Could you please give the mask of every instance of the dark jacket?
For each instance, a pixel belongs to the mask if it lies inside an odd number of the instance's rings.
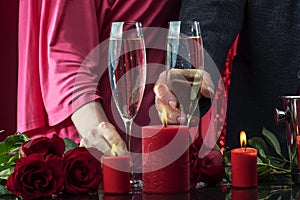
[[[249,138],[257,135],[261,136],[262,127],[265,127],[275,133],[278,137],[285,152],[286,149],[286,142],[285,129],[284,125],[276,126],[274,119],[274,107],[281,108],[283,103],[277,97],[283,95],[295,95],[300,83],[300,0],[247,0],[183,0],[180,20],[186,20],[195,19],[200,21],[203,39],[204,47],[215,62],[220,71],[224,65],[227,53],[231,45],[238,33],[240,33],[236,59],[234,59],[232,72],[231,83],[229,91],[227,117],[228,121],[226,145],[232,148],[239,146],[239,131],[245,130]]]

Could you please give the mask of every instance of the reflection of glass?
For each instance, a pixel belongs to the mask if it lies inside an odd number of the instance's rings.
[[[146,78],[146,60],[144,40],[142,30],[141,23],[137,22],[114,22],[112,24],[109,43],[109,54],[108,58],[110,83],[114,100],[118,110],[124,122],[126,130],[126,141],[129,152],[132,152],[131,139],[131,129],[133,120],[136,115],[141,103],[144,91]],[[141,187],[139,180],[135,180],[132,173],[132,187]],[[134,172],[134,166],[131,171]]]
[[[198,100],[201,98],[200,89],[202,84],[204,64],[202,39],[201,36],[199,22],[195,21],[182,22],[180,21],[173,21],[169,22],[169,26],[167,42],[167,82],[170,89],[174,93],[178,100],[180,104],[180,110],[187,115],[187,125],[189,125],[190,120],[196,109],[198,104]]]
[[[300,152],[300,100],[300,96],[283,96],[279,97],[281,98],[283,105],[284,111],[279,110],[275,108],[275,119],[277,123],[282,122],[280,121],[285,121],[286,127],[286,133],[288,149],[290,164],[290,169],[292,173],[292,179],[294,183],[299,184],[300,184],[300,156],[299,158]]]

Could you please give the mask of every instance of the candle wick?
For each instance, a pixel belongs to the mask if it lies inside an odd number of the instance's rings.
[[[167,124],[165,123],[163,123],[163,127],[167,127]]]
[[[247,147],[248,146],[244,146],[244,153],[246,151]]]

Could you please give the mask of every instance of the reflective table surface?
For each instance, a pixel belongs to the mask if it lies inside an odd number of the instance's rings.
[[[227,184],[223,184],[212,187],[204,187],[197,189],[191,189],[191,191],[186,193],[166,194],[162,195],[146,194],[141,191],[137,191],[132,194],[114,195],[108,194],[104,194],[103,191],[99,191],[98,194],[90,195],[64,195],[56,197],[55,200],[231,200],[229,199],[238,200],[253,200],[258,199],[285,200],[300,199],[300,185],[293,184],[290,179],[285,177],[286,178],[280,178],[276,181],[260,182],[256,188],[249,188],[243,189],[233,188]],[[0,200],[15,200],[17,197],[9,196],[0,196]]]

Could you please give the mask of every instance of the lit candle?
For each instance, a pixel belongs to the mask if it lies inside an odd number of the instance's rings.
[[[143,137],[142,141],[143,171],[143,192],[147,193],[156,194],[183,192],[189,191],[190,187],[189,155],[189,128],[186,126],[167,126],[167,119],[165,109],[161,115],[163,125],[150,126],[142,127],[142,133]]]
[[[103,157],[103,189],[104,193],[119,194],[126,193],[130,192],[130,160],[129,156],[123,155],[125,156],[118,156],[116,147],[113,143],[112,147],[111,152],[114,156],[108,157]]]
[[[247,148],[246,145],[246,133],[242,130],[240,134],[241,148],[237,148],[232,150],[231,153],[231,166],[232,186],[234,187],[245,188],[252,187],[256,187],[257,185],[257,150],[253,148]]]

